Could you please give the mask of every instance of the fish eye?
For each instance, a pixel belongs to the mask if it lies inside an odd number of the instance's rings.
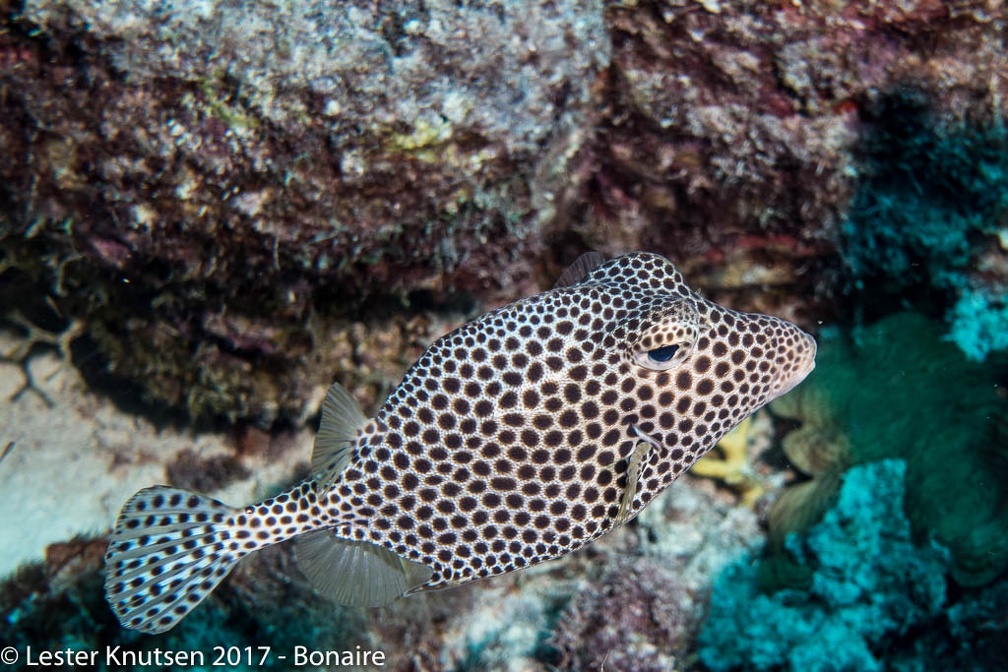
[[[659,363],[665,363],[671,360],[679,348],[678,344],[670,344],[646,352],[647,356],[653,361]]]
[[[675,300],[670,303],[665,303],[643,314],[640,321],[640,331],[632,335],[629,351],[630,358],[640,367],[652,371],[667,371],[683,364],[695,350],[700,334],[700,316],[697,310],[690,302],[683,300]]]
[[[636,351],[633,356],[636,363],[644,368],[656,371],[665,371],[680,365],[689,355],[693,348],[693,342],[689,339],[675,343],[671,343],[647,350]]]

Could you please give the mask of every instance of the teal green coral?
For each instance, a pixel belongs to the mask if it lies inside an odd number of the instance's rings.
[[[885,97],[876,105],[874,122],[862,145],[861,179],[843,227],[843,254],[856,279],[882,275],[901,288],[923,280],[941,288],[956,286],[968,268],[973,233],[994,233],[999,220],[1008,210],[1008,134],[1001,118],[982,126],[952,126],[938,122],[921,93],[905,91]]]
[[[949,314],[951,325],[949,338],[958,345],[968,358],[977,361],[984,361],[991,351],[1008,349],[1008,300],[1005,296],[993,297],[982,291],[970,289],[963,292]]]
[[[813,577],[809,591],[783,590],[768,596],[759,592],[759,569],[748,557],[735,562],[716,582],[708,615],[699,636],[699,658],[710,670],[873,670],[892,669],[883,658],[890,642],[918,628],[930,625],[946,605],[946,583],[947,553],[933,545],[915,545],[902,505],[906,464],[900,460],[887,460],[854,467],[846,474],[836,503],[826,514],[823,520],[803,535],[790,535],[786,548],[794,561],[809,570]]]
[[[853,340],[826,335],[821,339],[816,371],[792,394],[815,401],[817,416],[829,415],[848,447],[851,464],[896,457],[907,461],[906,512],[919,539],[934,538],[953,552],[953,576],[961,585],[984,585],[1008,568],[1008,499],[1004,494],[1004,483],[1008,482],[1008,400],[998,394],[997,377],[1008,370],[1008,359],[1001,354],[983,365],[969,360],[943,336],[943,325],[914,313],[899,313],[858,332]],[[830,451],[829,439],[824,436],[823,451]]]
[[[974,266],[979,250],[996,245],[995,236],[1002,236],[1008,209],[1008,131],[1001,116],[984,123],[954,125],[938,121],[921,92],[903,91],[881,97],[870,114],[872,124],[861,145],[858,186],[841,231],[840,249],[857,287],[870,288],[872,305],[881,303],[886,292],[903,301],[919,290],[921,305],[934,306],[935,290],[959,302],[946,315],[952,323],[952,338],[971,358],[982,359],[990,351],[1008,347],[1008,311],[1003,300],[995,298],[1006,289],[979,276]]]

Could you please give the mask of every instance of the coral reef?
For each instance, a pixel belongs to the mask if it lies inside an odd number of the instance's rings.
[[[821,519],[833,502],[840,485],[843,474],[853,461],[848,436],[838,424],[823,387],[816,385],[811,390],[791,393],[771,402],[770,408],[775,415],[801,424],[785,434],[780,444],[788,461],[806,480],[800,480],[779,492],[767,515],[767,541],[766,552],[760,566],[761,587],[768,590],[784,588],[808,588],[812,578],[808,568],[796,562],[784,551],[788,534],[803,532]]]
[[[978,361],[984,361],[991,351],[1008,349],[1008,301],[1003,293],[997,296],[989,296],[989,290],[966,289],[962,291],[958,299],[947,316],[951,324],[949,336],[969,358]]]
[[[617,561],[596,584],[577,594],[560,619],[559,630],[554,636],[552,643],[561,653],[560,669],[583,670],[604,669],[618,671],[658,671],[682,668],[681,652],[685,651],[693,624],[693,602],[679,578],[651,559],[634,561]]]
[[[854,467],[846,474],[835,506],[828,511],[823,521],[800,536],[790,537],[787,551],[813,574],[809,591],[782,590],[772,595],[760,594],[758,571],[747,557],[730,567],[715,583],[710,610],[699,636],[701,661],[709,669],[867,670],[902,669],[893,662],[902,659],[905,665],[914,660],[913,641],[915,632],[938,623],[947,601],[945,576],[948,560],[940,548],[913,543],[909,521],[901,511],[906,467],[900,460],[890,460]]]
[[[562,669],[1002,669],[1008,640],[1008,420],[1004,392],[1008,374],[1008,184],[1006,6],[994,0],[829,3],[696,0],[409,2],[293,0],[281,3],[0,0],[0,443],[0,510],[7,526],[0,557],[0,618],[10,646],[203,650],[222,645],[383,649],[395,670]],[[477,311],[551,285],[564,264],[589,248],[614,253],[635,248],[667,253],[714,300],[811,324],[853,312],[864,325],[849,338],[827,329],[813,377],[723,444],[721,456],[696,465],[713,480],[685,477],[632,522],[592,547],[517,575],[410,599],[370,612],[337,608],[312,594],[284,545],[243,564],[204,607],[168,635],[150,638],[121,630],[102,598],[101,556],[104,531],[129,492],[159,481],[210,491],[230,503],[247,502],[303,474],[311,422],[331,381],[337,378],[371,412],[426,345]],[[696,658],[696,636],[712,577],[720,573]],[[911,314],[877,319],[908,304],[946,323]],[[720,486],[736,486],[747,508]]]
[[[836,486],[835,476],[847,465],[894,457],[907,461],[906,513],[920,538],[934,538],[952,552],[952,576],[961,585],[984,585],[1008,569],[1008,506],[1000,485],[1008,479],[1008,438],[1004,429],[1008,405],[999,390],[1008,367],[1004,356],[992,356],[985,366],[968,360],[957,347],[943,338],[941,325],[916,313],[898,313],[855,333],[852,341],[836,334],[821,338],[816,371],[785,401],[772,407],[806,423],[798,430],[807,460],[835,465],[823,472],[826,476],[797,487],[804,489],[780,500],[784,507],[771,516],[771,538],[780,541],[789,532],[806,528]],[[796,440],[785,437],[785,445]]]
[[[5,292],[17,307],[49,296],[70,319],[80,320],[98,358],[90,368],[136,383],[150,402],[181,408],[196,418],[300,422],[307,416],[302,401],[338,377],[353,388],[362,385],[354,364],[328,352],[342,349],[352,324],[382,322],[389,304],[445,302],[454,291],[511,298],[535,286],[527,257],[538,217],[544,217],[568,158],[590,134],[590,87],[609,55],[600,2],[453,3],[295,2],[269,8],[211,1],[195,8],[124,1],[110,3],[26,1],[0,11],[0,154],[0,232],[1,280],[30,290]]]
[[[344,341],[355,324],[373,329],[400,300],[426,319],[463,293],[488,306],[547,284],[563,264],[591,246],[611,252],[642,248],[671,253],[713,298],[798,319],[829,311],[840,273],[833,254],[837,227],[855,190],[858,147],[879,94],[910,80],[932,100],[937,122],[996,119],[1004,110],[1003,5],[994,1],[899,6],[865,0],[838,9],[829,3],[593,2],[323,2],[303,0],[265,9],[210,0],[193,9],[121,0],[99,4],[71,0],[25,0],[0,11],[0,154],[0,291],[25,313],[50,297],[66,319],[82,326],[92,380],[107,372],[135,385],[148,402],[182,409],[195,418],[303,423],[318,388],[338,378],[363,396],[379,397],[381,385],[356,374],[356,358],[404,358]],[[998,312],[987,312],[989,326],[955,328],[962,338],[998,334]],[[995,309],[999,298],[983,281],[974,287]]]
[[[694,264],[684,270],[710,284],[739,294],[738,281],[779,287],[793,282],[808,290],[808,299],[831,292],[826,254],[856,188],[857,148],[871,123],[866,114],[880,95],[911,82],[928,93],[940,120],[992,119],[1005,111],[1004,80],[998,74],[1006,65],[1001,32],[1006,9],[999,2],[913,3],[896,7],[870,0],[842,5],[819,2],[802,3],[659,1],[612,3],[608,18],[613,44],[612,64],[605,79],[608,112],[600,127],[600,142],[588,146],[594,171],[571,216],[561,221],[556,236],[564,240],[576,235],[605,250],[632,247],[678,250]],[[772,290],[762,301],[775,301]]]
[[[861,142],[861,177],[844,226],[843,256],[860,283],[870,282],[874,276],[883,276],[900,291],[923,281],[940,288],[956,286],[964,279],[971,261],[971,238],[995,234],[999,220],[1008,209],[1008,137],[999,118],[986,127],[941,127],[929,108],[929,100],[920,92],[903,90],[878,101],[872,112],[872,126]]]
[[[1008,136],[1002,115],[982,122],[943,124],[936,117],[926,96],[919,91],[903,90],[879,100],[872,111],[871,129],[862,140],[858,187],[843,226],[842,254],[858,287],[869,287],[868,311],[891,304],[881,293],[934,310],[936,294],[952,294],[955,306],[947,311],[953,341],[971,358],[982,361],[989,351],[1008,347],[1008,310],[1004,298],[1008,290],[1008,252],[1003,238],[1008,218]]]

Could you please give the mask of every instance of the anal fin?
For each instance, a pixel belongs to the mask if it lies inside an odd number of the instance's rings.
[[[311,532],[298,537],[296,543],[296,556],[300,567],[320,594],[340,604],[351,606],[380,607],[425,584],[435,571],[431,568],[406,559],[378,545],[365,541],[346,540],[335,536],[330,528]]]

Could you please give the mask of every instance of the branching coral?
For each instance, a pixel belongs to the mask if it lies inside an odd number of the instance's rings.
[[[51,332],[37,325],[28,319],[19,310],[15,310],[4,317],[9,321],[24,331],[24,338],[7,352],[0,353],[0,359],[18,364],[25,375],[25,385],[13,395],[13,399],[29,391],[35,392],[47,405],[52,406],[52,402],[38,386],[27,363],[35,347],[40,345],[54,347],[57,351],[63,364],[67,366],[71,364],[71,349],[73,342],[84,333],[84,323],[76,320],[70,321],[66,328],[58,332]]]
[[[694,475],[719,480],[740,494],[743,504],[751,508],[765,492],[765,487],[756,470],[749,454],[749,445],[753,434],[754,422],[751,416],[744,420],[720,441],[714,450],[695,463],[689,472]]]

